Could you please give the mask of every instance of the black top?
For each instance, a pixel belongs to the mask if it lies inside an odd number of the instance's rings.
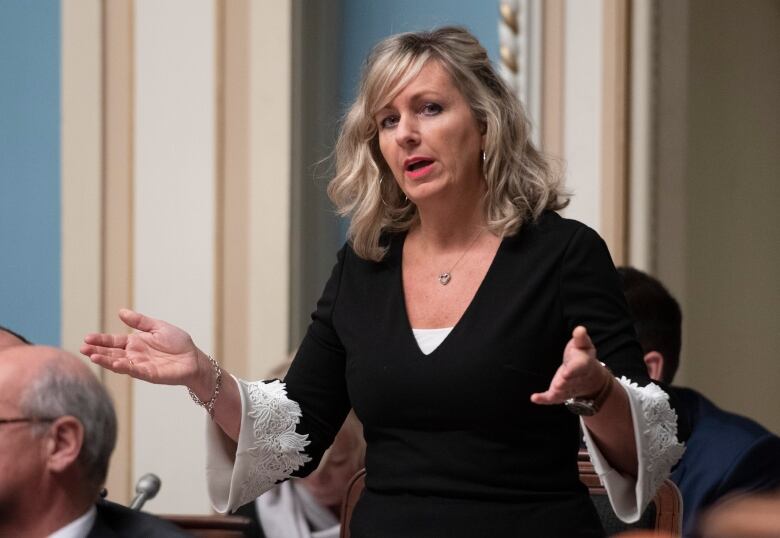
[[[579,444],[578,419],[561,405],[543,406],[530,403],[530,394],[547,390],[575,326],[585,325],[598,351],[598,356],[617,376],[624,375],[644,386],[649,380],[616,272],[605,244],[593,229],[546,211],[537,222],[526,224],[517,235],[504,239],[471,304],[446,339],[427,357],[418,348],[406,312],[402,283],[401,259],[405,233],[389,237],[389,252],[381,263],[362,260],[345,244],[314,313],[312,322],[286,379],[288,396],[301,405],[303,415],[297,432],[310,435],[307,453],[314,458],[298,475],[310,473],[333,438],[351,405],[362,422],[367,443],[367,489],[354,511],[351,527],[353,536],[598,536],[603,534],[586,489],[578,480],[577,455]]]

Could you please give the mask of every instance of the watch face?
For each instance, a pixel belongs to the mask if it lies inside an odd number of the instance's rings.
[[[584,416],[591,416],[595,414],[597,410],[596,409],[593,400],[587,400],[572,398],[565,401],[565,404],[568,410],[577,415]]]

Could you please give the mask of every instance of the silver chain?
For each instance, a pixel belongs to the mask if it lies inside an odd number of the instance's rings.
[[[214,392],[211,398],[206,402],[202,401],[189,387],[188,389],[189,395],[196,404],[205,408],[211,418],[214,419],[214,406],[220,391],[223,376],[223,372],[217,361],[212,356],[208,355],[208,359],[213,367],[216,374],[216,379]]]
[[[443,286],[447,285],[451,280],[452,276],[452,272],[465,255],[474,245],[479,237],[481,236],[485,229],[480,229],[474,238],[469,245],[463,252],[457,260],[451,267],[448,271],[443,272],[439,274],[438,279],[439,283]]]

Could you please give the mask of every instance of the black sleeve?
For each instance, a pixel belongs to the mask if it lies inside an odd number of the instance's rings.
[[[620,286],[619,278],[605,243],[592,229],[582,226],[573,235],[566,250],[561,276],[561,297],[569,334],[578,324],[585,327],[597,350],[597,358],[603,362],[619,377],[624,375],[640,385],[645,385],[650,381],[626,302]]]
[[[643,352],[635,334],[634,325],[621,286],[619,277],[605,243],[597,233],[584,225],[574,233],[566,250],[561,275],[561,294],[565,319],[570,333],[578,324],[585,327],[596,348],[598,359],[606,364],[617,377],[624,376],[642,387],[651,382],[643,358]],[[678,440],[686,441],[690,433],[690,424],[686,414],[678,412]],[[682,408],[674,395],[663,382],[654,382],[669,394],[671,407],[677,410]]]
[[[339,252],[335,266],[312,316],[312,321],[284,380],[289,398],[300,405],[303,414],[295,432],[308,436],[309,443],[305,453],[313,459],[292,476],[306,476],[316,468],[324,452],[332,443],[350,408],[345,377],[345,351],[332,323],[333,312],[336,306],[347,249],[346,244]]]

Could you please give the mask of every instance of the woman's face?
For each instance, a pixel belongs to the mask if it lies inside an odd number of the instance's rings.
[[[417,76],[384,108],[375,115],[381,153],[400,187],[409,199],[421,208],[431,201],[453,199],[464,196],[481,194],[484,185],[481,168],[481,154],[483,142],[480,126],[465,98],[454,84],[451,77],[438,61],[428,61]]]

